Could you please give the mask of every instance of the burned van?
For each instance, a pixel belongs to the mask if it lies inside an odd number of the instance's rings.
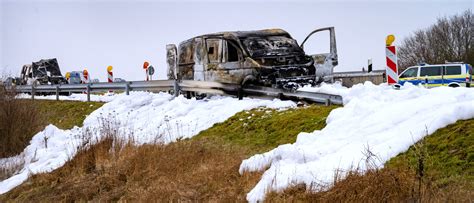
[[[67,84],[66,78],[62,75],[56,57],[51,59],[42,59],[37,62],[32,62],[32,64],[27,64],[23,66],[20,74],[19,81],[19,85],[24,85],[39,84],[43,85],[50,84]]]
[[[338,64],[334,27],[329,27],[312,31],[300,46],[287,31],[279,29],[270,29],[255,31],[249,31],[223,32],[198,36],[180,43],[178,47],[173,44],[167,45],[168,79],[187,80],[210,81],[243,85],[251,84],[288,89],[292,89],[298,86],[332,80],[333,68]],[[313,33],[329,31],[330,53],[307,55],[302,47]]]

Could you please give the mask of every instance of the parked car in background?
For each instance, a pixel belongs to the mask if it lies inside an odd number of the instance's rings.
[[[114,78],[114,81],[115,83],[126,82],[126,80],[121,78]]]
[[[71,72],[70,73],[69,84],[82,84],[83,82],[83,72],[81,71],[73,71]]]

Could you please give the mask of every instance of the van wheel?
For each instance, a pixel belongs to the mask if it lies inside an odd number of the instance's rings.
[[[460,85],[458,84],[451,84],[447,86],[449,87],[456,88],[460,87]]]

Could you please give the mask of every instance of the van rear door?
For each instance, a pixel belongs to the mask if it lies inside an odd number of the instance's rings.
[[[167,56],[167,79],[170,80],[174,80],[178,79],[177,62],[177,48],[175,44],[168,44],[167,46],[166,44]]]

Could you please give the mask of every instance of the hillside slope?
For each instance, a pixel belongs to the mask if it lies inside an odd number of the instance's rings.
[[[45,126],[52,124],[56,126],[61,129],[69,129],[75,126],[82,126],[82,124],[87,115],[88,115],[106,103],[96,102],[86,102],[64,101],[42,100],[34,100],[39,109],[39,113],[42,114],[42,117],[45,118],[42,123],[44,127]]]
[[[84,150],[71,161],[61,168],[47,174],[36,175],[20,186],[0,197],[0,201],[47,201],[70,200],[148,200],[159,199],[182,200],[245,200],[245,195],[260,177],[259,173],[247,174],[243,176],[238,174],[238,167],[242,160],[253,154],[267,150],[281,144],[294,141],[298,133],[302,131],[312,131],[324,127],[325,120],[328,114],[335,106],[328,107],[322,106],[310,106],[308,107],[280,111],[268,109],[258,109],[240,112],[223,123],[217,124],[192,139],[184,140],[166,145],[144,145],[139,147],[125,144],[121,150],[116,150],[111,143],[113,136],[88,150]]]
[[[330,190],[317,193],[308,193],[304,185],[290,188],[281,193],[271,193],[267,199],[279,201],[338,202],[344,201],[357,202],[403,202],[407,201],[432,202],[472,202],[474,198],[474,119],[458,121],[433,133],[409,148],[406,152],[402,153],[388,161],[383,169],[373,169],[365,173],[354,171],[349,174],[347,178],[335,180],[335,185]]]
[[[84,150],[76,157],[63,167],[48,174],[35,175],[28,181],[5,195],[0,196],[1,202],[16,201],[113,200],[151,200],[158,199],[181,200],[245,200],[245,195],[260,178],[261,173],[238,175],[238,167],[242,160],[256,153],[260,153],[273,148],[281,144],[294,142],[298,133],[302,131],[310,132],[324,127],[326,118],[330,111],[338,107],[310,106],[283,111],[264,109],[258,109],[240,112],[222,123],[216,124],[192,139],[184,140],[164,146],[160,145],[146,145],[138,147],[121,143],[125,146],[120,151],[112,146],[113,136],[88,150]],[[455,200],[468,200],[473,196],[468,192],[473,190],[473,161],[474,119],[459,121],[428,136],[417,146],[391,160],[383,171],[390,171],[392,177],[405,177],[398,184],[410,189],[416,187],[416,171],[421,147],[426,158],[423,181],[436,186],[432,196]],[[381,200],[373,199],[379,191],[360,191],[368,185],[380,182],[378,186],[386,186],[392,183],[378,173],[375,177],[370,173],[341,181],[330,192],[313,194],[305,192],[304,187],[291,188],[283,193],[270,194],[269,200],[283,201],[294,200],[314,201],[341,200]],[[408,192],[403,195],[392,195],[392,200],[405,200],[416,197],[415,192]],[[452,197],[453,191],[459,192],[464,195]],[[352,190],[366,195],[350,195]],[[388,189],[387,194],[395,193]],[[55,104],[47,103],[51,107]]]

